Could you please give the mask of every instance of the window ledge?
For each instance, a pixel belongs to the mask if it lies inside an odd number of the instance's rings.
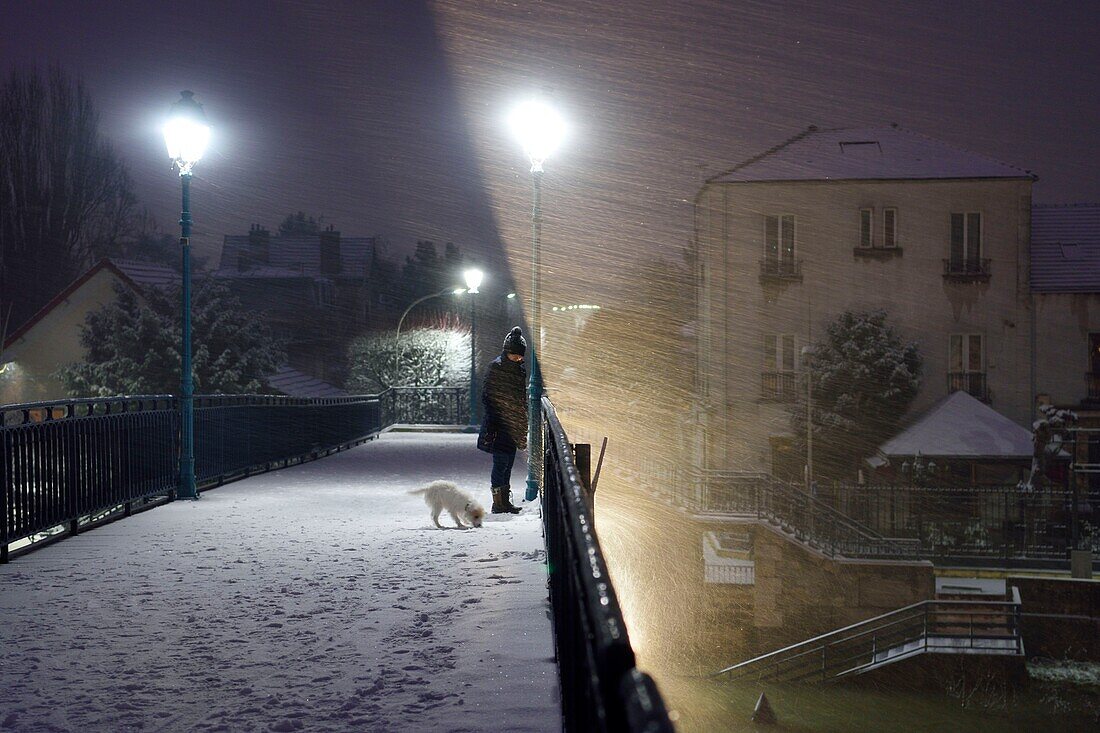
[[[853,249],[854,256],[870,259],[889,259],[895,257],[901,257],[903,252],[902,247],[860,247],[858,246]]]

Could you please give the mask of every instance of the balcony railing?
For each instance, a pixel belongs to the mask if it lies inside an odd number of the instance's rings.
[[[985,372],[950,372],[948,376],[949,393],[963,391],[980,400],[988,402],[989,398]]]
[[[802,261],[786,258],[779,259],[767,257],[760,260],[760,282],[800,282],[802,278]]]
[[[983,282],[988,281],[991,275],[991,260],[987,258],[975,259],[948,258],[943,260],[944,270],[943,277],[948,280],[958,282]]]
[[[797,385],[797,374],[792,372],[766,371],[761,373],[762,380],[761,389],[761,395],[764,399],[787,402],[795,400]]]

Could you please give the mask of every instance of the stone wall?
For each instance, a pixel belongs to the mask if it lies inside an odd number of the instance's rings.
[[[1100,580],[1089,580],[1060,578],[1009,577],[1006,584],[1019,588],[1022,605],[1022,626],[1026,654],[1030,657],[1100,661]]]

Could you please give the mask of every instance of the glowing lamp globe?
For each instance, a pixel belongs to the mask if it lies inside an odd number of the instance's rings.
[[[480,269],[472,268],[464,271],[463,275],[467,286],[467,292],[474,294],[480,293],[478,289],[483,280],[484,274]]]
[[[554,108],[542,101],[529,101],[521,104],[514,109],[509,117],[509,126],[513,134],[522,146],[532,163],[532,172],[542,172],[542,162],[558,149],[565,136],[566,128],[564,120]]]
[[[173,104],[168,120],[162,128],[169,157],[176,165],[181,176],[190,175],[193,167],[202,157],[208,144],[211,132],[201,105],[193,99],[193,92],[183,91],[179,100]]]

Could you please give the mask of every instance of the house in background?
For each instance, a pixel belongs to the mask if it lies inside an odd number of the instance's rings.
[[[224,281],[247,309],[259,312],[274,335],[285,343],[290,367],[326,382],[343,383],[347,347],[353,337],[372,323],[381,313],[378,295],[373,289],[370,275],[379,255],[377,237],[344,237],[332,227],[313,235],[273,236],[267,230],[255,224],[247,235],[225,235],[219,267],[212,275]]]
[[[87,314],[115,300],[115,285],[129,288],[140,295],[145,289],[178,286],[179,274],[170,268],[150,263],[118,259],[102,259],[52,299],[37,313],[5,339],[0,357],[0,404],[63,399],[69,395],[54,373],[62,366],[83,360],[84,349],[80,339]]]
[[[1079,488],[1100,492],[1100,203],[1033,207],[1030,292],[1035,304],[1034,312],[1036,391],[1038,401],[1073,410],[1078,416],[1084,439],[1077,441],[1075,460],[1079,470]]]
[[[697,384],[702,412],[695,464],[710,469],[772,470],[791,452],[787,406],[803,382],[799,377],[801,348],[817,339],[842,311],[882,309],[903,340],[917,342],[923,361],[923,383],[910,411],[917,416],[953,392],[963,390],[1020,425],[1030,424],[1033,407],[1028,262],[1033,174],[898,127],[863,129],[809,129],[707,181],[696,197],[698,340]]]

